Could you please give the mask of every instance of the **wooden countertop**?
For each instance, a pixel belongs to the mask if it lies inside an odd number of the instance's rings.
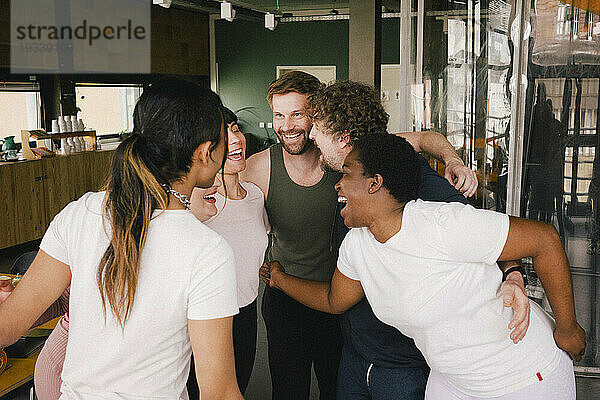
[[[40,158],[33,160],[22,159],[11,161],[6,161],[0,160],[0,166],[4,166],[24,163],[27,162],[34,162],[42,160],[50,160],[56,158],[68,157],[81,155],[86,154],[90,154],[108,152],[114,151],[114,149],[106,149],[104,150],[82,151],[83,152],[72,153],[66,156],[60,154],[56,154],[52,156]]]

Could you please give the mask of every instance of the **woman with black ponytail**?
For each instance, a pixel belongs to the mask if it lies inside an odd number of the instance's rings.
[[[189,211],[189,198],[194,187],[207,188],[213,185],[215,176],[224,164],[227,144],[223,122],[221,101],[215,94],[192,83],[170,77],[155,83],[144,91],[134,111],[134,132],[120,144],[114,155],[109,182],[104,192],[88,193],[70,204],[54,218],[42,241],[38,255],[15,291],[0,307],[0,347],[16,341],[37,318],[71,284],[69,338],[62,376],[61,399],[156,399],[187,399],[185,385],[188,374],[190,356],[193,350],[198,381],[203,399],[241,399],[235,376],[232,340],[232,316],[238,312],[233,254],[226,242],[196,219]]]

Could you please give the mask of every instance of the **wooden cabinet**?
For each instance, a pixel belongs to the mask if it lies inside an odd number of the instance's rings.
[[[88,191],[95,191],[100,190],[106,180],[109,171],[113,151],[100,151],[78,153],[63,157],[55,157],[15,163],[0,163],[0,249],[41,238],[54,216],[71,201],[75,200]]]
[[[18,243],[16,240],[16,230],[13,228],[16,224],[16,212],[17,212],[14,199],[16,198],[16,189],[13,178],[16,168],[4,168],[0,165],[0,248],[6,247],[4,243]]]
[[[15,229],[15,238],[18,243],[22,243],[33,239],[28,238],[39,238],[42,234],[42,226],[45,220],[43,198],[44,198],[43,181],[45,178],[41,163],[31,163],[26,162],[15,165],[15,172],[13,176],[13,186],[15,189],[15,199],[19,199],[14,203],[15,211],[15,221],[17,229]]]

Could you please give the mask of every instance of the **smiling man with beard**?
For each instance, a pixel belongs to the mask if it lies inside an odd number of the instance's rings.
[[[313,76],[302,72],[290,72],[271,84],[268,91],[268,99],[273,111],[273,128],[280,142],[265,151],[255,154],[247,160],[247,168],[242,178],[259,186],[265,195],[265,206],[272,229],[272,245],[268,252],[268,259],[284,259],[292,275],[319,281],[330,281],[337,257],[337,248],[332,241],[332,230],[334,226],[337,196],[333,188],[339,177],[339,173],[323,172],[319,164],[320,152],[309,138],[312,123],[305,111],[308,96],[323,88],[321,82]],[[266,288],[263,299],[262,312],[267,330],[269,362],[273,390],[272,400],[289,399],[305,400],[309,398],[310,390],[311,369],[313,362],[318,381],[321,399],[335,399],[338,366],[342,343],[338,317],[316,311],[302,305],[278,290]]]
[[[334,187],[341,174],[321,169],[321,153],[309,137],[313,121],[307,112],[308,97],[325,88],[315,76],[299,71],[292,71],[282,76],[270,85],[267,98],[273,111],[273,128],[280,142],[248,159],[242,180],[251,182],[260,187],[265,196],[265,206],[272,228],[272,245],[268,252],[268,260],[280,260],[288,273],[296,277],[323,282],[330,282],[335,268],[338,252],[335,230],[337,196]],[[310,390],[311,368],[313,364],[320,391],[320,399],[335,399],[338,368],[342,345],[342,340],[338,317],[306,307],[279,290],[266,287],[261,310],[267,330],[269,361],[274,400],[309,399]],[[444,161],[459,160],[453,150],[451,155],[446,151],[449,145],[442,135],[414,134],[406,139],[418,150],[422,148]],[[462,163],[449,166],[449,170],[466,172]],[[459,173],[458,181],[467,181],[469,177]]]

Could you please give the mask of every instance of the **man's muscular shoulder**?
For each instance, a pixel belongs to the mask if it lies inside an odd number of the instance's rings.
[[[240,175],[242,181],[246,181],[251,182],[258,186],[263,192],[266,198],[268,191],[270,172],[270,155],[269,148],[253,155],[247,159],[246,168]]]

